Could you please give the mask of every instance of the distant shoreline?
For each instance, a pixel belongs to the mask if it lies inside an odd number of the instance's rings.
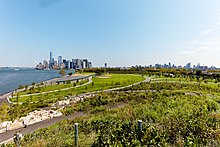
[[[3,102],[4,104],[4,101],[7,101],[7,103],[10,103],[10,100],[7,98],[12,95],[10,94],[14,91],[15,91],[15,89],[7,92],[1,93],[0,94],[0,107]],[[44,82],[50,82],[55,80],[56,79],[58,78],[52,78],[45,81],[41,81]],[[40,84],[41,82],[37,83],[35,84]],[[31,86],[30,84],[29,86]],[[3,101],[2,102],[2,100],[3,100]]]
[[[35,84],[40,84],[42,82],[46,83],[50,85],[51,82],[56,82],[58,80],[56,79],[62,78],[60,79],[65,78],[69,76],[67,75],[63,77],[59,77],[53,78],[43,81],[37,83]],[[6,97],[8,97],[9,94],[10,96],[12,92],[16,90],[15,89],[4,93],[0,93],[0,99]],[[79,76],[77,73],[75,76]],[[30,84],[29,86],[31,86]],[[53,84],[54,84],[55,83],[53,83]]]
[[[16,70],[10,70],[12,69],[7,70],[7,69],[5,70],[0,70],[1,74],[0,75],[0,96],[2,96],[15,90],[16,89],[18,89],[19,85],[30,85],[34,82],[35,83],[40,83],[46,81],[51,80],[55,78],[60,78],[59,71],[41,71],[33,69]]]

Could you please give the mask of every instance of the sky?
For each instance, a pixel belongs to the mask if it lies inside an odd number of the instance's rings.
[[[153,0],[18,0],[0,0],[0,67],[10,66],[33,67],[38,63],[44,60],[49,60],[49,53],[52,49],[55,60],[61,55],[66,59],[78,58],[87,59],[93,63],[93,66],[103,66],[105,62],[111,67],[117,67],[137,65],[147,65],[159,63],[163,64],[170,62],[176,65],[185,65],[189,62],[196,64],[220,67],[220,0]]]

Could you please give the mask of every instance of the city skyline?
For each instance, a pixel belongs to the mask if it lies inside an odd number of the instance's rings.
[[[102,66],[106,63],[111,67],[120,67],[138,65],[153,65],[159,63],[167,63],[171,62],[177,65],[185,65],[189,62],[196,65],[199,63],[203,65],[220,67],[219,57],[220,51],[220,1],[216,0],[211,1],[197,0],[174,1],[170,0],[165,1],[123,0],[100,1],[96,0],[92,1],[50,0],[29,1],[25,0],[18,1],[2,0],[0,3],[0,26],[1,30],[0,37],[0,50],[1,54],[0,63],[0,67],[12,66],[29,67],[33,67],[41,61],[48,58],[48,50],[55,49],[54,57],[61,55],[68,59],[76,57],[82,59],[87,58],[91,60],[94,67],[98,67]]]
[[[51,69],[79,69],[92,68],[92,61],[91,63],[88,59],[84,59],[74,58],[68,59],[64,58],[60,55],[58,56],[57,61],[55,57],[54,59],[53,53],[51,50],[49,53],[49,60],[46,59],[41,62],[35,66],[35,69],[43,70],[46,69],[46,70]]]

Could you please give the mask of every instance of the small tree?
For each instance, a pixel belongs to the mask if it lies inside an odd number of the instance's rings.
[[[74,74],[71,72],[67,74],[70,76],[72,76]]]
[[[19,89],[23,89],[25,87],[23,85],[19,85]]]
[[[18,104],[19,101],[19,97],[20,93],[18,92],[17,91],[17,95],[16,100]]]
[[[29,90],[28,89],[28,86],[30,85],[25,85],[25,91]]]
[[[9,106],[5,103],[3,103],[0,108],[0,120],[3,121],[9,117],[8,112]]]
[[[63,69],[61,69],[59,73],[62,77],[63,76],[66,74],[66,71]]]

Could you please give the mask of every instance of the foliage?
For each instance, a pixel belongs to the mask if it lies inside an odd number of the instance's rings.
[[[59,73],[61,76],[65,76],[66,72],[64,69],[61,69]]]
[[[92,97],[86,99],[80,102],[64,108],[62,112],[66,115],[74,114],[77,111],[83,111],[84,117],[78,117],[73,120],[66,120],[47,128],[41,129],[32,134],[26,135],[22,142],[22,146],[32,146],[38,144],[41,146],[73,146],[74,142],[74,123],[79,123],[79,145],[82,146],[220,146],[219,132],[220,126],[220,89],[219,85],[214,83],[211,77],[205,79],[209,83],[204,83],[198,82],[204,74],[199,71],[195,72],[180,70],[178,73],[171,71],[167,74],[168,70],[161,69],[151,70],[156,76],[164,78],[154,80],[149,83],[144,83],[106,94],[102,92]],[[78,88],[76,94],[87,91],[100,90],[122,86],[139,81],[122,75],[117,75],[113,81],[112,78],[102,78],[98,77],[93,80],[94,85],[90,84],[85,87]],[[143,128],[142,132],[138,132],[137,125],[138,120],[143,120]],[[61,96],[57,92],[58,97]],[[145,70],[140,68],[138,70]],[[116,75],[109,75],[113,77]]]
[[[134,86],[133,89],[140,90],[146,85],[152,91],[129,91],[114,92],[107,94],[101,93],[84,101],[67,108],[65,108],[63,112],[69,115],[74,113],[74,111],[79,110],[86,112],[89,115],[69,121],[64,121],[45,129],[42,129],[32,134],[26,136],[23,142],[24,145],[28,146],[41,140],[47,145],[44,146],[50,146],[53,142],[57,146],[65,146],[74,144],[73,135],[74,133],[73,126],[75,122],[79,122],[79,139],[80,146],[212,146],[213,142],[217,147],[219,140],[220,119],[219,110],[220,96],[216,95],[213,97],[205,93],[201,94],[190,94],[186,91],[181,92],[176,90],[170,91],[172,89],[179,88],[178,85],[166,84],[165,82],[156,87],[155,87],[156,83],[145,84],[143,83],[138,86]],[[139,137],[137,127],[137,122],[140,118],[143,122],[143,129]],[[119,104],[124,104],[123,107],[119,107]],[[155,92],[153,88],[158,88]],[[116,106],[108,109],[112,105]],[[55,134],[55,136],[53,132],[59,132]]]

